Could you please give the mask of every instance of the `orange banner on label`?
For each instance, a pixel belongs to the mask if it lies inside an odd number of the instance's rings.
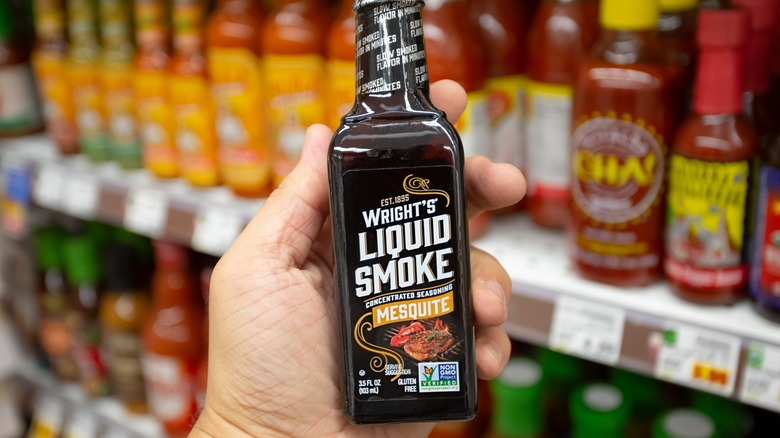
[[[376,327],[392,323],[402,322],[439,317],[454,312],[453,304],[454,302],[453,292],[449,292],[435,297],[423,299],[391,303],[372,308],[373,322],[373,326]]]

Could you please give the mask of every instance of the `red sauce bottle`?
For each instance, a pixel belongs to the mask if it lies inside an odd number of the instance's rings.
[[[655,29],[658,17],[658,4],[653,0],[627,2],[620,0],[604,0],[601,4],[602,35],[592,54],[580,67],[575,86],[573,110],[572,161],[572,223],[570,239],[575,267],[585,278],[620,286],[646,285],[659,278],[661,271],[663,216],[663,195],[666,149],[664,142],[669,135],[668,107],[670,99],[667,69]]]
[[[558,228],[565,226],[570,213],[568,204],[569,192],[570,133],[571,129],[573,87],[577,69],[595,40],[597,33],[597,2],[588,0],[545,0],[536,12],[529,35],[528,83],[526,88],[527,165],[526,175],[529,193],[529,208],[532,219],[540,226]]]
[[[747,216],[751,161],[756,153],[756,136],[750,123],[740,115],[743,111],[742,92],[744,85],[744,51],[748,36],[748,15],[740,10],[706,10],[701,12],[697,37],[700,58],[694,98],[693,113],[682,125],[675,140],[670,160],[665,268],[674,292],[685,299],[706,304],[728,304],[740,299],[744,294],[748,276],[748,270],[745,246],[745,224]]]

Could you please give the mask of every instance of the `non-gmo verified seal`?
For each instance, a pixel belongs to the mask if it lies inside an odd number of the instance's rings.
[[[460,390],[459,379],[459,370],[457,362],[422,362],[418,364],[419,379],[418,377],[419,393],[450,392],[456,392]]]

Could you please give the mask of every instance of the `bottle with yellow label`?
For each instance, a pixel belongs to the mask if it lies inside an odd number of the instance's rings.
[[[104,99],[109,140],[110,157],[124,168],[132,169],[142,167],[140,138],[136,118],[132,74],[132,63],[134,56],[134,47],[132,39],[131,14],[131,4],[129,0],[100,0],[100,7],[102,47],[102,61],[101,86]]]
[[[100,47],[97,26],[97,0],[71,0],[67,2],[68,26],[70,45],[68,52],[68,77],[75,107],[77,128],[79,133],[79,144],[81,152],[94,161],[104,161],[109,159],[107,128],[100,85]]]
[[[173,0],[174,52],[169,69],[171,75],[169,90],[174,119],[175,141],[178,153],[180,175],[195,187],[209,187],[217,185],[219,181],[217,162],[217,142],[214,127],[214,118],[213,103],[207,78],[207,65],[203,47],[202,28],[204,21],[204,3],[200,0]]]
[[[216,112],[216,128],[220,174],[224,183],[240,196],[249,197],[259,197],[269,195],[271,186],[272,155],[264,126],[261,73],[261,30],[264,16],[257,0],[220,0],[217,9],[210,19],[207,30],[207,51],[208,67]]]
[[[68,45],[66,40],[65,17],[62,3],[57,0],[36,0],[34,4],[35,20],[35,25],[38,42],[32,57],[32,61],[44,106],[44,114],[47,130],[53,142],[63,154],[72,154],[78,152],[78,132],[76,127],[75,110],[67,73],[67,55]]]
[[[355,15],[352,8],[354,0],[341,0],[339,4],[338,16],[329,31],[327,53],[328,60],[327,67],[327,125],[335,130],[341,124],[341,118],[350,111],[355,102]]]
[[[275,156],[273,169],[274,183],[277,187],[286,175],[293,169],[299,158],[306,130],[312,124],[325,122],[325,66],[324,57],[328,15],[321,0],[279,0],[265,22],[262,41],[264,57],[265,90],[270,126],[270,137]]]
[[[164,0],[136,0],[135,5],[136,44],[137,48],[134,62],[133,81],[137,119],[142,146],[143,166],[158,178],[172,178],[178,175],[177,155],[174,140],[173,117],[168,96],[168,68],[170,48],[170,35],[168,23],[169,8]]]

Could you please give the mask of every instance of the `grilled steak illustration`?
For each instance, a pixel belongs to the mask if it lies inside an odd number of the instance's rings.
[[[406,353],[418,361],[429,361],[433,360],[446,351],[453,345],[455,341],[452,335],[446,330],[431,329],[413,334],[405,343],[403,347]]]

